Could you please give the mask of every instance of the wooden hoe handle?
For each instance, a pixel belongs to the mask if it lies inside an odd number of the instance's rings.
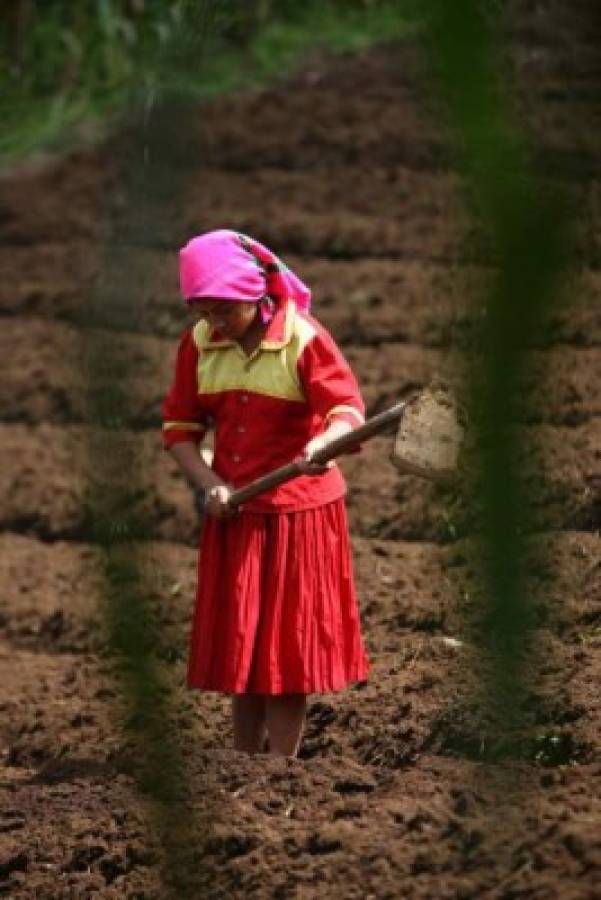
[[[318,464],[324,464],[388,428],[399,421],[407,405],[407,401],[402,401],[366,421],[363,425],[332,441],[314,454],[311,461]],[[237,507],[251,499],[301,474],[301,469],[298,462],[291,462],[257,479],[232,493],[228,502],[231,507]]]

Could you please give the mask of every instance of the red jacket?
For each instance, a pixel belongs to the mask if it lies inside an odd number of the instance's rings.
[[[224,481],[237,488],[299,456],[307,442],[322,431],[333,418],[342,418],[357,426],[364,421],[364,407],[356,380],[349,366],[326,329],[310,316],[299,312],[290,301],[277,311],[259,347],[248,357],[237,342],[225,339],[202,321],[184,332],[179,346],[173,384],[164,401],[163,437],[166,448],[184,440],[199,444],[209,426],[215,427],[215,453],[212,467]],[[339,498],[346,492],[346,486],[338,467],[334,466],[319,476],[300,476],[244,504],[244,510],[252,512],[282,512],[312,508]]]

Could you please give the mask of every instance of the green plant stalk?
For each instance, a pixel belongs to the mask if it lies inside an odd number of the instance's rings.
[[[148,534],[137,505],[143,492],[141,453],[134,435],[128,432],[131,415],[130,389],[131,361],[113,338],[116,331],[136,331],[143,297],[144,273],[138,271],[134,249],[165,239],[158,231],[164,219],[164,208],[183,190],[187,169],[176,164],[180,143],[187,145],[191,136],[177,127],[181,116],[186,114],[185,102],[173,97],[155,104],[142,87],[130,111],[128,135],[119,145],[120,159],[113,162],[121,173],[121,186],[127,197],[127,218],[108,222],[108,238],[102,254],[101,274],[80,315],[81,373],[87,387],[90,435],[84,466],[88,481],[89,530],[101,551],[109,654],[116,668],[127,713],[128,727],[134,735],[137,754],[135,776],[140,792],[151,801],[155,827],[163,847],[163,885],[167,897],[181,898],[213,895],[215,869],[205,869],[197,853],[210,830],[210,824],[196,810],[203,797],[193,797],[176,734],[171,730],[175,721],[173,691],[161,662],[162,640],[150,601],[146,573],[140,549]]]
[[[90,532],[100,551],[108,638],[107,649],[114,664],[127,712],[127,729],[135,735],[136,763],[133,773],[140,791],[151,802],[156,830],[163,847],[162,871],[166,895],[175,898],[195,896],[182,854],[195,844],[203,829],[194,812],[180,750],[169,725],[174,721],[171,691],[160,665],[161,640],[150,603],[143,563],[140,558],[139,543],[144,537],[144,527],[131,507],[132,495],[136,493],[139,460],[131,441],[123,440],[123,431],[127,426],[127,372],[120,371],[120,382],[98,390],[97,381],[105,377],[106,368],[122,369],[123,359],[111,356],[110,344],[93,329],[81,328],[81,351],[86,363],[84,369],[88,382],[89,439],[84,470],[88,472],[89,485],[87,503],[90,513]],[[103,294],[102,301],[106,313],[107,296]],[[115,471],[123,473],[123,478],[115,477]]]
[[[526,147],[509,111],[501,81],[503,75],[493,34],[498,27],[489,4],[473,0],[432,0],[426,34],[430,61],[456,133],[471,203],[491,241],[495,272],[485,300],[486,313],[471,360],[468,404],[476,446],[476,490],[480,507],[477,528],[481,535],[477,563],[485,588],[483,648],[491,663],[485,678],[485,704],[498,712],[504,729],[519,729],[521,722],[520,701],[527,687],[526,663],[532,661],[531,601],[526,580],[523,534],[532,526],[531,508],[535,498],[527,490],[517,462],[529,448],[526,437],[516,429],[516,409],[528,346],[541,328],[544,309],[557,298],[559,283],[568,261],[565,251],[569,212],[565,204],[546,189],[528,166]],[[474,507],[472,487],[466,485],[466,502]]]

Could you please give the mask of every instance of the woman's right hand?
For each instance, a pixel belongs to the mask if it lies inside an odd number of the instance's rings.
[[[206,494],[206,511],[217,518],[223,519],[233,515],[235,511],[229,504],[229,500],[232,490],[227,484],[219,484],[207,489]]]

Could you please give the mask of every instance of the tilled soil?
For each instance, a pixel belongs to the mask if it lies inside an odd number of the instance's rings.
[[[159,411],[184,319],[176,290],[176,246],[192,232],[227,225],[250,232],[273,246],[313,286],[315,314],[333,331],[358,375],[371,413],[436,377],[454,372],[472,332],[473,312],[466,299],[492,272],[485,244],[466,211],[449,139],[423,89],[421,65],[412,47],[335,60],[316,58],[301,75],[275,86],[207,103],[192,111],[189,140],[172,148],[173,186],[141,206],[157,219],[147,228],[131,207],[140,191],[122,171],[123,138],[51,163],[27,165],[1,182],[0,358],[3,362],[0,487],[0,645],[1,711],[0,895],[16,898],[138,897],[551,898],[601,898],[600,654],[601,650],[601,307],[599,285],[599,165],[592,134],[596,80],[590,62],[593,37],[578,16],[555,11],[554,28],[535,4],[522,3],[510,37],[521,106],[548,175],[577,193],[583,213],[576,240],[577,266],[566,289],[572,302],[553,308],[530,354],[531,401],[523,407],[523,426],[539,453],[522,464],[538,487],[531,569],[537,637],[526,698],[532,723],[510,763],[486,763],[487,732],[473,706],[481,661],[466,629],[471,609],[469,523],[446,491],[397,472],[389,462],[390,440],[379,437],[343,463],[349,484],[348,505],[364,631],[372,662],[370,681],[341,694],[312,698],[299,760],[248,757],[232,752],[227,700],[216,695],[189,695],[183,688],[186,644],[194,593],[198,515],[191,492],[159,446]],[[157,663],[173,694],[162,729],[173,735],[186,772],[184,796],[193,830],[192,845],[178,848],[168,832],[179,798],[157,805],[139,775],[145,750],[109,649],[101,547],[90,518],[90,453],[100,427],[90,422],[85,356],[90,345],[110,348],[111,369],[93,371],[103,384],[127,371],[128,420],[113,436],[140,468],[131,504],[145,528],[140,554],[149,604],[160,633]],[[123,321],[82,321],[82,313],[104,288],[130,311]],[[119,232],[123,265],[112,258]]]

